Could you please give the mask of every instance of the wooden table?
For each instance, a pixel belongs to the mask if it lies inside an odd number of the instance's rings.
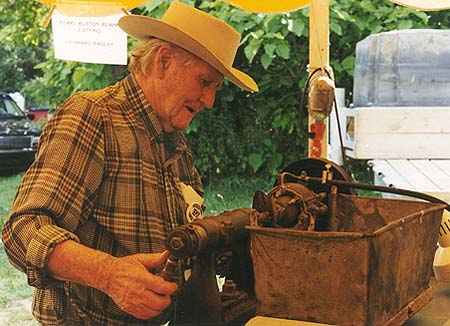
[[[374,184],[406,189],[430,194],[440,198],[450,203],[450,160],[444,159],[393,159],[391,160],[373,160],[369,161],[374,173]],[[386,197],[395,195],[383,194]]]

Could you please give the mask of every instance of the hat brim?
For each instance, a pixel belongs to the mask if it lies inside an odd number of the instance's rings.
[[[244,90],[256,92],[259,90],[257,84],[250,76],[243,72],[232,67],[228,67],[222,63],[219,59],[192,36],[177,28],[162,21],[154,19],[150,17],[135,15],[128,15],[122,17],[119,21],[119,27],[128,34],[141,41],[151,37],[155,37],[174,44],[188,51],[208,63],[221,73],[230,81]]]

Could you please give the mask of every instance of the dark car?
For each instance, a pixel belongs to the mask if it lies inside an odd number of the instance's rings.
[[[32,127],[31,119],[32,115],[27,115],[20,109],[16,103],[8,94],[0,93],[0,172],[11,171],[25,171],[34,160],[40,133],[40,129]]]

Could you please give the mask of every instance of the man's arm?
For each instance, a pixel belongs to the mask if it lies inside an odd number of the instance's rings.
[[[164,263],[168,256],[168,252],[153,254],[137,254],[121,258],[117,258],[103,252],[89,248],[72,240],[67,240],[56,245],[49,258],[48,267],[49,275],[58,280],[77,282],[97,289],[108,294],[121,309],[139,319],[147,319],[157,316],[170,305],[170,297],[178,288],[175,283],[165,281],[164,279],[149,272],[148,268],[156,267]]]
[[[54,278],[46,278],[49,255],[57,244],[66,240],[80,241],[74,231],[90,217],[95,204],[97,192],[103,180],[105,160],[104,121],[102,109],[78,95],[66,100],[45,127],[40,137],[38,151],[35,159],[23,178],[12,207],[9,217],[2,226],[2,239],[5,251],[11,263],[17,268],[26,274],[30,285],[42,289],[54,285]]]

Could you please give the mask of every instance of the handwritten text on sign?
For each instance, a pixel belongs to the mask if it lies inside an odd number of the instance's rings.
[[[127,35],[118,26],[118,21],[124,14],[120,14],[104,17],[81,17],[63,16],[56,9],[52,16],[52,23],[55,58],[66,60],[92,63],[125,65],[127,62]]]

